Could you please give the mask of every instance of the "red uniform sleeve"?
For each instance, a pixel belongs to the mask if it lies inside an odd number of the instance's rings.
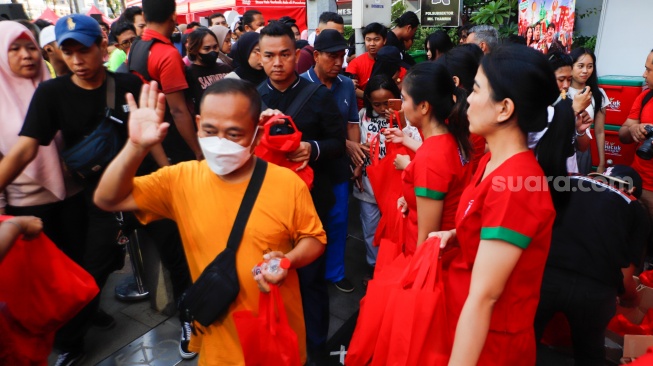
[[[648,90],[646,90],[637,97],[633,103],[631,107],[630,112],[628,116],[628,119],[640,120],[641,111],[641,107],[642,101],[644,97],[648,92]]]
[[[543,225],[549,222],[548,218],[553,210],[553,206],[545,177],[541,173],[537,174],[523,174],[508,176],[496,176],[492,178],[492,182],[483,204],[480,240],[501,240],[525,249],[529,246],[533,237],[541,230]],[[517,168],[524,168],[523,164]]]
[[[185,75],[185,66],[181,57],[174,47],[167,47],[169,46],[155,44],[152,48],[151,57],[148,67],[148,71],[153,78],[160,81],[160,88],[164,94],[168,94],[188,89],[188,86]]]
[[[414,183],[415,196],[422,197],[438,200],[444,200],[445,197],[454,178],[455,173],[453,169],[451,159],[447,159],[448,154],[443,154],[442,151],[429,151],[429,154],[420,154],[415,157]],[[428,146],[432,150],[433,146]]]

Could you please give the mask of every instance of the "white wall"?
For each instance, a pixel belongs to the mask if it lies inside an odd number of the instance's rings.
[[[653,12],[653,0],[604,0],[598,34],[596,50],[598,70],[598,75],[619,75],[638,76],[642,75],[646,58],[653,47],[653,41],[650,37],[650,19]]]
[[[593,36],[597,34],[600,20],[600,14],[592,14],[581,19],[577,16],[574,30],[575,34],[579,34],[585,36]],[[604,0],[576,0],[576,14],[586,14],[589,9],[601,9]]]

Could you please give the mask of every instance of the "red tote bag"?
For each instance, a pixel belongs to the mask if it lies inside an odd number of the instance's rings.
[[[250,311],[241,311],[233,313],[233,318],[237,329],[246,365],[251,366],[301,366],[297,335],[289,325],[285,309],[278,286],[270,285],[271,291],[267,294],[261,292],[259,296],[259,310],[258,315]],[[275,315],[275,304],[277,310]]]
[[[290,116],[280,115],[272,117],[263,127],[263,135],[259,144],[255,149],[255,155],[268,162],[290,169],[298,175],[307,185],[309,190],[313,188],[314,172],[309,165],[299,171],[295,170],[302,166],[302,162],[292,162],[287,159],[286,155],[293,152],[299,148],[301,142],[302,134],[299,130]],[[275,134],[275,127],[283,132],[293,132],[289,134]],[[283,129],[278,127],[284,125]],[[281,119],[284,123],[279,123]]]
[[[385,266],[384,272],[375,271],[374,277],[368,283],[366,295],[360,300],[360,309],[354,332],[348,348],[345,360],[345,365],[352,366],[359,366],[368,365],[372,358],[377,344],[379,327],[387,313],[386,309],[392,289],[398,287],[400,284],[401,275],[410,261],[401,252],[393,262]]]
[[[379,159],[379,144],[380,134],[377,134],[370,143],[370,149],[371,163],[366,169],[381,216],[374,239],[374,245],[378,247],[381,243],[381,239],[388,239],[396,243],[403,243],[403,231],[397,229],[397,225],[403,218],[401,214],[397,209],[397,201],[402,195],[402,170],[397,170],[394,166],[394,160],[398,154],[408,155],[413,159],[414,153],[400,144],[385,142],[386,154],[383,159]]]
[[[0,302],[6,303],[6,310],[27,332],[38,335],[54,332],[71,319],[100,292],[91,275],[69,258],[48,238],[43,233],[28,242],[19,237],[0,264]],[[8,220],[11,216],[0,216],[0,221]]]
[[[453,337],[449,334],[441,263],[439,262],[440,242],[438,238],[431,238],[420,245],[402,274],[399,284],[392,289],[385,307],[385,315],[377,327],[378,337],[372,360],[371,365],[446,365],[449,360]]]

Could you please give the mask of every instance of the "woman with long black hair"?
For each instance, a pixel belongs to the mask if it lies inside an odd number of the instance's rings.
[[[462,194],[456,215],[455,229],[430,234],[441,238],[441,247],[459,246],[459,250],[449,267],[446,291],[450,323],[454,336],[450,365],[535,365],[536,349],[533,324],[539,298],[541,281],[550,244],[555,211],[553,201],[564,200],[564,194],[553,193],[547,184],[547,177],[566,179],[566,158],[574,152],[570,142],[574,133],[573,114],[569,99],[555,104],[553,121],[534,154],[527,146],[527,133],[543,130],[548,124],[548,106],[553,104],[560,94],[553,72],[544,55],[526,46],[508,44],[497,48],[483,58],[470,96],[468,112],[470,132],[486,138],[489,151],[481,160],[472,181]]]
[[[408,164],[403,175],[403,197],[399,200],[401,209],[406,215],[404,246],[406,254],[413,254],[416,247],[426,240],[428,232],[453,229],[455,213],[461,193],[468,182],[471,173],[468,162],[471,154],[471,145],[469,141],[469,126],[466,114],[466,94],[464,90],[455,86],[453,79],[444,66],[438,63],[420,63],[413,67],[406,76],[401,94],[403,99],[402,109],[407,120],[422,132],[425,141],[416,151],[414,159]],[[393,134],[386,134],[392,139]]]
[[[596,69],[596,57],[592,51],[582,47],[573,50],[570,54],[573,61],[572,72],[572,80],[571,85],[568,90],[568,96],[573,99],[578,93],[591,93],[592,97],[592,102],[585,110],[593,120],[595,137],[598,152],[599,160],[597,167],[597,172],[601,173],[605,171],[605,109],[609,103],[609,100],[603,89],[598,87],[598,79]],[[589,150],[577,153],[578,168],[580,174],[585,175],[591,172],[592,168],[592,157]],[[585,133],[581,133],[579,137],[589,132],[589,128]]]

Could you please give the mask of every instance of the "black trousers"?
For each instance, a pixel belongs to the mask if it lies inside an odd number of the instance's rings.
[[[605,331],[609,322],[616,312],[616,304],[617,288],[608,285],[583,275],[562,269],[547,267],[544,274],[539,305],[536,313],[535,324],[536,340],[540,340],[548,323],[556,312],[562,312],[566,317],[570,325],[575,364],[579,366],[601,365],[605,364]]]
[[[175,304],[177,304],[182,294],[192,283],[189,270],[178,227],[174,221],[166,219],[151,222],[138,232],[141,233],[145,232],[154,243],[159,253],[160,258],[164,267],[170,272],[170,276]]]

